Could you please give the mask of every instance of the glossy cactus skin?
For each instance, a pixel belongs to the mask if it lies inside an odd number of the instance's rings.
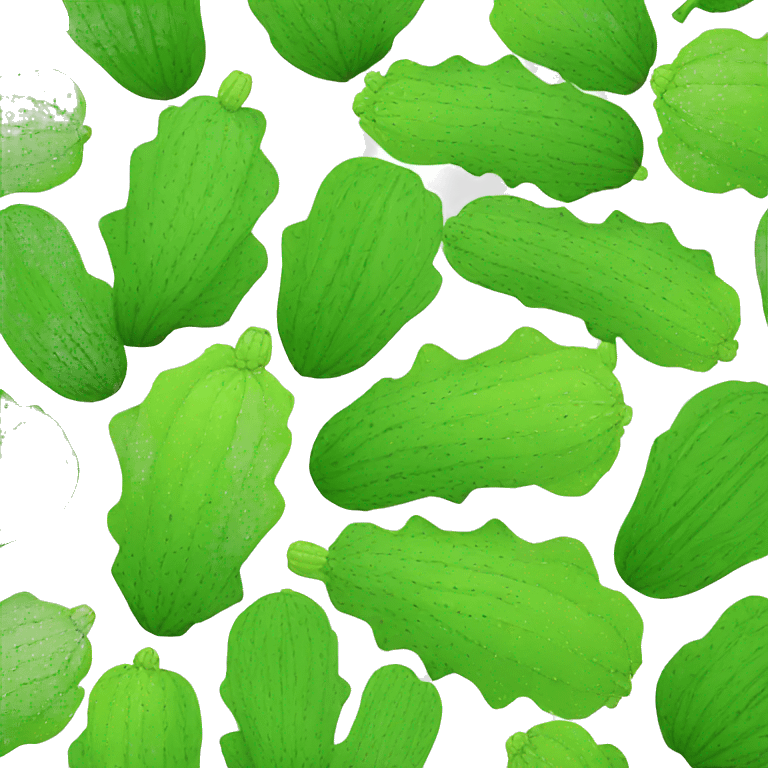
[[[510,50],[525,59],[559,72],[565,80],[587,91],[608,91],[621,94],[632,94],[644,84],[656,56],[657,46],[656,34],[644,0],[627,0],[609,4],[601,0],[563,0],[532,3],[528,0],[495,0],[489,21],[497,34]]]
[[[710,631],[702,638],[683,646],[665,667],[659,679],[656,691],[656,708],[660,728],[667,746],[681,754],[692,768],[718,768],[725,765],[743,768],[761,768],[765,763],[765,745],[768,738],[768,689],[764,683],[768,674],[768,649],[765,641],[768,630],[768,599],[761,596],[750,596],[738,601],[725,611]]]
[[[434,685],[419,680],[411,670],[395,664],[377,670],[367,683],[359,710],[346,741],[334,746],[334,737],[340,712],[350,692],[350,687],[338,674],[338,641],[322,608],[305,596],[287,589],[258,599],[237,618],[230,633],[227,656],[227,675],[221,687],[221,696],[235,717],[239,730],[224,736],[220,742],[228,768],[248,768],[252,766],[325,766],[329,768],[394,768],[423,768],[436,737],[441,719],[441,701]]]
[[[268,32],[273,47],[289,63],[314,77],[341,82],[347,81],[374,65],[388,53],[396,36],[410,23],[425,0],[248,0],[251,10]]]
[[[410,170],[370,157],[350,159],[335,168],[323,181],[307,220],[288,227],[283,234],[282,276],[278,306],[278,325],[283,344],[294,368],[302,375],[320,378],[344,375],[361,367],[380,351],[402,326],[429,305],[441,286],[441,276],[432,264],[441,243],[443,224],[441,199],[425,189],[419,176]]]
[[[59,395],[73,400],[92,402],[108,398],[119,389],[126,375],[127,365],[126,355],[115,324],[111,286],[87,273],[77,248],[63,223],[42,209],[25,205],[14,205],[0,212],[0,332],[11,350],[32,375]]]
[[[400,379],[384,379],[326,423],[315,440],[310,459],[310,471],[316,486],[327,499],[346,509],[373,510],[435,495],[460,504],[475,488],[538,486],[562,496],[582,495],[588,492],[611,467],[619,451],[620,439],[632,412],[624,403],[621,388],[612,371],[616,361],[614,345],[604,344],[598,349],[558,346],[533,328],[521,328],[501,345],[467,360],[457,360],[435,345],[422,346],[410,371]]]
[[[87,727],[69,748],[68,768],[199,768],[202,737],[202,722],[197,696],[189,682],[179,674],[159,667],[159,657],[153,649],[147,647],[137,653],[132,664],[124,664],[111,668],[98,680],[89,697]]]
[[[90,670],[92,651],[87,635],[95,620],[95,613],[85,604],[72,609],[40,600],[31,594],[23,591],[0,602],[0,678],[2,682],[2,695],[0,699],[0,758],[24,744],[38,744],[54,737],[68,725],[83,699],[84,689],[78,685]]]
[[[111,571],[137,620],[149,633],[174,637],[243,599],[239,568],[281,516],[285,502],[273,482],[290,448],[291,436],[286,424],[293,405],[293,396],[264,368],[271,356],[271,337],[265,330],[254,328],[245,331],[236,347],[213,345],[194,361],[159,375],[144,402],[113,417],[109,428],[123,475],[122,497],[108,515],[109,532],[121,547]]]
[[[682,49],[673,63],[659,67],[653,73],[651,85],[657,97],[654,104],[662,129],[658,142],[663,156],[671,171],[688,186],[709,193],[724,193],[741,187],[756,197],[768,197],[768,134],[765,130],[765,117],[768,107],[768,34],[756,40],[734,29],[716,29],[705,32]]]
[[[532,728],[527,733],[519,732],[510,737],[506,745],[508,760],[507,768],[531,768],[531,766],[555,766],[587,768],[628,768],[628,763],[622,752],[612,745],[598,745],[586,730],[575,723],[560,720],[543,723]]]
[[[203,69],[206,51],[199,0],[63,0],[69,16],[69,34],[73,41],[101,66],[119,84],[136,95],[151,99],[168,100],[181,96],[196,83]]]
[[[532,544],[517,537],[498,519],[470,532],[443,531],[416,515],[401,529],[393,532],[365,522],[348,525],[328,550],[306,542],[292,543],[288,553],[288,567],[299,575],[324,581],[334,607],[369,623],[381,650],[408,649],[418,653],[433,681],[455,672],[475,684],[491,707],[502,708],[521,696],[530,697],[542,710],[566,719],[582,719],[604,706],[613,707],[631,691],[631,679],[641,663],[642,619],[625,595],[601,586],[591,557],[582,543],[565,537]]]
[[[363,130],[397,160],[411,164],[456,164],[475,176],[490,172],[498,174],[509,188],[529,181],[555,199],[570,203],[597,191],[621,187],[635,177],[644,179],[648,172],[642,167],[643,141],[639,128],[625,111],[608,101],[583,93],[570,84],[548,85],[528,71],[515,56],[507,56],[487,66],[475,65],[458,55],[430,68],[405,60],[395,62],[384,76],[374,71],[365,76],[365,88],[355,99],[353,108]]]
[[[58,100],[46,101],[27,94],[10,93],[16,86],[14,76],[0,76],[0,108],[3,113],[3,123],[0,132],[0,197],[17,192],[39,192],[53,188],[69,180],[81,167],[85,142],[92,136],[91,128],[83,124],[86,111],[85,98],[76,83],[68,81],[72,92],[61,104]]]
[[[752,0],[686,0],[672,15],[675,20],[681,23],[685,21],[693,9],[700,9],[709,13],[717,13],[728,12],[742,8],[752,2]]]
[[[768,322],[768,211],[760,221],[756,235],[755,247],[756,269],[761,295],[764,314]]]
[[[732,361],[739,346],[734,338],[740,323],[740,299],[734,290],[716,276],[709,252],[682,247],[668,224],[638,222],[616,210],[601,224],[584,223],[564,208],[545,208],[528,201],[508,196],[478,198],[445,224],[444,250],[449,263],[466,280],[518,298],[523,304],[567,313],[583,319],[590,333],[603,341],[613,342],[620,336],[633,351],[655,364],[707,371],[719,361]]]
[[[690,594],[711,584],[744,565],[768,554],[768,512],[764,503],[768,487],[765,475],[768,451],[764,438],[768,427],[768,387],[758,382],[727,381],[708,388],[691,398],[683,407],[669,430],[655,440],[637,497],[619,532],[615,548],[615,560],[618,571],[628,585],[650,597],[667,598]]]
[[[279,178],[260,148],[267,122],[261,112],[241,107],[251,88],[251,77],[235,71],[223,82],[218,98],[203,96],[192,98],[181,107],[169,107],[161,113],[157,138],[135,149],[131,161],[131,179],[127,207],[104,216],[99,224],[115,271],[114,301],[118,329],[126,345],[151,346],[159,343],[173,330],[187,326],[210,327],[226,323],[243,297],[267,268],[266,251],[250,231],[277,194]]]

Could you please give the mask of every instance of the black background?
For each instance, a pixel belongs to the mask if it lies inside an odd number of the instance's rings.
[[[92,631],[93,665],[83,684],[87,694],[106,668],[131,661],[140,647],[151,646],[159,652],[162,666],[186,676],[199,696],[204,728],[202,766],[224,765],[217,739],[237,726],[218,695],[225,672],[227,634],[237,614],[262,595],[290,586],[323,605],[339,638],[339,670],[353,688],[339,722],[337,741],[347,734],[366,680],[379,665],[400,662],[425,675],[420,659],[409,651],[380,652],[367,625],[332,608],[322,583],[296,577],[285,567],[285,549],[295,538],[330,545],[345,525],[363,519],[394,530],[416,513],[445,529],[472,530],[496,516],[529,542],[573,535],[588,546],[604,585],[626,592],[644,618],[643,664],[634,679],[632,696],[580,722],[598,742],[615,743],[634,767],[656,761],[683,766],[683,759],[666,749],[655,720],[654,689],[661,668],[683,644],[704,634],[731,602],[761,590],[766,565],[759,560],[696,594],[672,600],[655,600],[636,594],[619,579],[613,564],[613,541],[636,493],[653,438],[667,429],[684,402],[703,388],[728,379],[765,380],[766,326],[755,276],[753,234],[766,204],[739,189],[726,195],[705,195],[682,184],[665,166],[655,141],[659,131],[649,84],[631,96],[609,96],[631,114],[643,132],[648,180],[592,195],[568,206],[580,218],[598,223],[616,208],[641,221],[669,221],[682,245],[711,251],[718,275],[737,289],[743,305],[738,357],[705,373],[660,368],[640,359],[620,341],[617,374],[634,414],[613,469],[583,498],[560,498],[537,488],[475,490],[461,506],[433,498],[367,514],[347,512],[326,501],[314,488],[308,472],[309,449],[321,425],[381,378],[403,376],[423,342],[433,342],[462,359],[502,343],[519,325],[532,325],[560,344],[595,346],[581,320],[545,310],[526,309],[514,299],[471,285],[453,273],[440,252],[435,263],[445,279],[437,299],[362,369],[337,379],[315,380],[298,377],[285,356],[276,333],[275,312],[280,273],[280,236],[284,227],[307,216],[319,183],[338,162],[363,153],[363,137],[351,108],[352,97],[363,88],[362,75],[345,84],[320,81],[293,68],[276,54],[245,0],[217,4],[209,0],[202,7],[207,45],[206,65],[199,82],[173,105],[200,94],[216,94],[222,80],[235,68],[253,74],[254,84],[247,106],[263,110],[268,122],[262,149],[280,174],[280,194],[253,229],[269,252],[269,267],[223,328],[177,330],[154,349],[128,348],[128,376],[120,392],[100,404],[76,403],[56,395],[28,373],[2,342],[0,346],[0,386],[22,405],[36,404],[62,425],[80,459],[80,482],[70,502],[72,465],[65,466],[66,442],[27,424],[27,435],[5,440],[0,505],[0,541],[16,540],[0,551],[0,599],[23,590],[68,607],[87,602],[97,613]],[[109,572],[118,547],[107,532],[106,516],[121,494],[120,468],[106,429],[111,416],[142,401],[159,372],[189,362],[213,343],[232,344],[248,325],[267,327],[273,334],[274,350],[269,369],[297,398],[289,423],[294,443],[276,482],[286,501],[285,514],[242,567],[245,600],[177,638],[158,638],[140,629]],[[67,15],[62,3],[14,3],[15,22],[4,24],[0,74],[53,67],[66,73],[82,88],[88,104],[85,123],[93,128],[80,172],[66,184],[42,194],[14,194],[0,200],[0,206],[24,203],[43,207],[66,223],[91,274],[112,282],[110,261],[97,227],[98,218],[126,204],[130,152],[156,135],[158,114],[168,104],[140,98],[123,89],[69,39]],[[441,730],[427,765],[449,763],[506,766],[504,742],[511,734],[550,719],[527,698],[493,711],[469,682],[453,674],[436,683],[444,706]],[[399,57],[433,65],[456,53],[485,65],[508,53],[487,22],[492,3],[448,4],[429,0],[375,69],[382,72]],[[709,27],[737,27],[755,38],[765,33],[757,3],[727,15],[694,11],[683,26],[669,18],[677,1],[649,4],[659,39],[658,65],[672,61],[680,48]],[[21,747],[2,761],[7,768],[33,761],[52,766],[65,764],[67,748],[86,725],[86,699],[63,733],[43,745]],[[514,192],[544,205],[558,205],[527,183]]]

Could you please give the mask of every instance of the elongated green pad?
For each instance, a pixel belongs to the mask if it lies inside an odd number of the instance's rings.
[[[768,599],[761,596],[750,596],[738,601],[726,610],[707,635],[682,647],[662,671],[656,690],[656,710],[661,731],[667,746],[681,754],[692,768],[717,768],[721,766],[744,768],[761,768],[765,763],[765,745],[768,740],[768,687],[764,684],[768,674],[768,647],[765,642],[768,631]]]
[[[441,286],[441,276],[432,264],[442,239],[443,219],[440,198],[425,189],[419,176],[411,171],[379,159],[366,157],[350,159],[335,168],[322,183],[308,219],[287,228],[283,235],[282,276],[278,306],[278,326],[283,344],[294,368],[302,375],[320,378],[343,375],[361,367],[380,351],[402,326],[429,305]]]
[[[235,348],[222,344],[210,347],[197,360],[159,375],[144,402],[113,417],[110,432],[123,474],[122,496],[107,518],[110,532],[121,547],[111,570],[135,617],[146,630],[157,635],[177,636],[242,599],[243,593],[239,569],[263,537],[281,517],[285,502],[273,483],[292,443],[287,424],[294,397],[264,368],[271,356],[271,336],[263,329],[251,328],[242,335]]]
[[[25,205],[14,205],[0,212],[0,333],[11,350],[30,373],[59,395],[75,400],[90,402],[108,398],[119,389],[126,375],[127,363],[125,352],[116,327],[112,302],[112,288],[106,283],[88,274],[75,244],[63,223],[42,209]]]
[[[759,287],[760,287],[763,309],[766,320],[768,323],[768,213],[767,211],[759,223],[756,235],[755,247],[756,269]]]
[[[532,728],[525,733],[519,732],[509,738],[506,745],[508,760],[507,768],[531,768],[531,766],[551,766],[559,768],[628,768],[628,762],[622,753],[612,745],[598,745],[587,731],[575,723],[560,720],[543,723]]]
[[[86,111],[86,100],[76,83],[69,81],[69,92],[63,98],[43,99],[26,92],[32,85],[24,76],[0,75],[0,177],[0,197],[16,192],[38,192],[50,189],[67,181],[81,168],[84,146],[91,136],[91,128],[83,125]],[[47,79],[53,74],[62,74],[54,72],[35,72],[35,78]]]
[[[580,317],[594,336],[613,343],[620,336],[633,351],[657,365],[682,367],[697,371],[708,371],[719,361],[732,361],[738,347],[734,337],[740,323],[740,305],[737,293],[716,276],[710,253],[682,247],[668,224],[641,224],[616,210],[601,224],[584,223],[564,208],[545,208],[528,201],[504,195],[476,199],[446,223],[444,251],[450,264],[466,280],[517,298],[526,306],[546,308]]]
[[[631,691],[631,679],[641,662],[642,619],[625,595],[601,586],[591,557],[582,543],[565,537],[533,544],[520,539],[497,519],[471,532],[443,531],[416,515],[400,531],[385,530],[367,522],[348,525],[327,551],[303,541],[292,544],[288,553],[288,567],[299,575],[324,581],[334,607],[369,623],[381,650],[408,649],[418,653],[433,681],[454,673],[472,681],[492,708],[500,708],[525,695],[545,711],[566,719],[584,719],[602,707],[613,707]]]
[[[266,250],[251,233],[257,220],[275,198],[278,188],[277,173],[260,149],[267,123],[262,113],[242,106],[251,89],[251,77],[235,71],[223,83],[218,98],[203,96],[192,98],[180,108],[170,107],[161,113],[157,138],[137,148],[132,155],[130,189],[127,206],[100,219],[100,228],[107,245],[115,274],[115,311],[120,335],[129,346],[153,346],[173,331],[184,326],[213,327],[227,322],[241,300],[267,268]]]
[[[153,649],[146,648],[137,653],[132,664],[122,664],[109,670],[98,680],[89,697],[87,727],[69,748],[69,768],[149,768],[199,768],[202,737],[201,714],[196,694],[189,682],[179,674],[159,667],[159,657]]]
[[[594,192],[619,187],[648,173],[642,168],[643,140],[639,128],[625,111],[608,101],[583,93],[570,84],[548,85],[527,70],[515,56],[507,56],[487,66],[476,65],[457,55],[435,66],[423,66],[407,60],[394,62],[385,76],[371,71],[365,78],[365,89],[356,96],[353,108],[363,130],[397,160],[415,165],[454,164],[477,176],[491,172],[499,175],[509,188],[531,181],[550,197],[569,203]]]
[[[414,18],[424,0],[248,0],[251,10],[265,28],[276,51],[292,65],[313,76],[327,80],[345,82],[363,72],[381,60],[391,49],[394,39]]]
[[[73,41],[99,64],[122,86],[137,95],[150,99],[169,100],[182,95],[196,83],[203,69],[206,51],[199,0],[63,0],[69,16],[69,34]]]
[[[643,0],[626,0],[609,4],[602,0],[495,0],[489,23],[510,50],[525,59],[559,72],[565,80],[586,91],[608,91],[621,94],[632,93],[642,86],[656,57],[657,45],[656,33]]]
[[[436,736],[441,720],[441,702],[434,685],[419,681],[412,671],[396,664],[377,670],[368,682],[353,727],[344,743],[333,745],[340,711],[350,692],[349,686],[338,674],[338,641],[322,608],[305,596],[285,589],[258,599],[237,618],[230,633],[227,656],[227,675],[221,687],[222,698],[235,717],[239,730],[224,736],[220,742],[228,768],[248,768],[258,766],[351,768],[423,768]]]
[[[0,758],[23,744],[38,744],[54,737],[64,729],[73,717],[84,696],[84,689],[78,685],[89,671],[92,658],[92,649],[87,637],[95,619],[95,613],[85,604],[72,609],[38,599],[30,593],[22,592],[0,601],[0,679],[3,685],[0,700]]]
[[[619,532],[615,548],[615,562],[620,575],[629,586],[651,597],[664,598],[686,595],[708,586],[745,564],[768,555],[768,511],[765,501],[768,490],[765,469],[768,464],[768,448],[765,437],[768,426],[768,387],[758,382],[727,381],[702,390],[685,404],[669,429],[655,440],[638,494]]]
[[[599,349],[558,346],[533,328],[520,328],[502,345],[466,360],[457,360],[435,345],[422,346],[410,371],[400,379],[382,379],[356,401],[330,419],[319,432],[310,456],[310,471],[316,486],[326,498],[345,509],[368,510],[381,508],[435,495],[459,504],[475,488],[538,485],[554,493],[569,496],[586,494],[611,467],[619,451],[620,439],[631,418],[631,409],[624,402],[620,384],[611,371],[616,363],[614,344],[602,344]]]
[[[728,12],[742,8],[752,2],[752,0],[686,0],[672,15],[675,20],[679,22],[684,22],[692,11],[698,8],[709,13],[717,13]]]
[[[669,169],[682,181],[697,190],[720,194],[740,187],[756,197],[768,197],[768,133],[765,129],[765,120],[768,113],[768,34],[756,40],[734,29],[716,29],[705,32],[682,49],[672,64],[659,67],[653,73],[651,85],[657,97],[654,104],[663,131],[657,141]]]

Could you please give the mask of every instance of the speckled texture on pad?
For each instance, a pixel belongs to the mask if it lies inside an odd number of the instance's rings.
[[[697,394],[684,405],[669,430],[655,440],[638,494],[619,532],[615,548],[615,564],[624,581],[638,591],[650,597],[667,598],[691,594],[717,581],[743,565],[768,555],[768,480],[766,473],[768,462],[768,386],[755,382],[728,381],[710,387]]]
[[[621,187],[635,177],[642,178],[643,139],[638,127],[626,112],[611,102],[583,93],[570,84],[548,85],[527,70],[515,56],[507,56],[487,66],[475,65],[458,55],[430,68],[407,60],[396,61],[384,75],[372,71],[365,78],[365,89],[355,97],[353,108],[363,128],[384,150],[399,161],[415,165],[454,164],[475,175],[497,173],[509,188],[529,181],[554,198],[569,203],[597,191]]]
[[[740,299],[734,290],[716,276],[709,252],[682,247],[667,223],[640,223],[616,210],[601,224],[584,223],[564,208],[544,208],[529,201],[508,196],[478,198],[445,224],[444,249],[448,262],[466,280],[515,297],[528,307],[542,307],[582,318],[591,334],[606,342],[621,337],[633,351],[655,364],[707,371],[720,361],[732,361],[739,345],[733,340],[740,323]]]
[[[288,227],[283,233],[282,272],[277,316],[281,339],[292,364],[301,375],[319,378],[339,376],[358,369],[378,353],[406,322],[425,309],[438,293],[442,278],[432,264],[440,245],[443,227],[441,198],[426,190],[418,174],[380,159],[364,157],[348,160],[336,167],[322,183],[308,219]]]
[[[112,287],[86,272],[79,252],[64,224],[46,211],[27,205],[15,205],[0,211],[0,333],[18,360],[39,380],[59,395],[78,401],[91,402],[105,399],[117,392],[124,380],[127,369],[126,355],[115,324]]]
[[[490,19],[492,27],[511,51],[524,59],[559,72],[563,79],[587,91],[607,91],[623,94],[632,93],[642,86],[656,57],[657,43],[655,31],[644,0],[556,0],[495,0]]]
[[[761,294],[763,310],[768,323],[768,212],[766,212],[759,223],[756,235],[755,246],[756,271]]]
[[[268,32],[273,47],[288,62],[314,77],[341,82],[347,81],[374,65],[388,53],[396,36],[412,21],[425,0],[248,0],[251,10]]]
[[[721,768],[726,765],[741,768],[764,768],[768,738],[768,644],[768,599],[761,596],[751,596],[738,601],[725,611],[707,635],[682,647],[665,667],[659,679],[656,691],[656,710],[662,734],[667,745],[684,756],[691,768]]]
[[[614,707],[631,691],[631,679],[641,664],[642,619],[626,596],[601,585],[592,559],[582,542],[566,537],[533,544],[517,537],[498,519],[471,532],[444,531],[416,515],[401,530],[389,531],[365,522],[347,526],[326,553],[325,564],[315,558],[304,568],[305,545],[292,544],[287,558],[293,571],[325,582],[333,606],[370,624],[381,650],[407,649],[418,653],[433,681],[454,673],[474,682],[491,708],[502,708],[521,696],[531,698],[542,710],[566,719],[584,719],[603,707]]]
[[[620,440],[632,411],[624,402],[620,385],[612,372],[616,361],[614,344],[604,344],[598,349],[558,346],[533,328],[521,328],[501,345],[467,360],[458,360],[435,345],[422,346],[410,371],[400,379],[382,379],[356,401],[330,419],[319,432],[310,456],[310,471],[317,487],[326,498],[345,509],[366,510],[383,508],[434,495],[460,504],[475,488],[537,485],[560,495],[582,495],[588,492],[611,467],[619,451]]]
[[[115,311],[118,328],[124,343],[131,346],[154,346],[180,326],[212,327],[228,322],[240,301],[267,268],[267,252],[251,232],[257,220],[278,194],[278,176],[260,148],[267,124],[262,112],[240,106],[250,91],[251,76],[235,72],[226,79],[220,97],[196,96],[180,107],[169,107],[160,114],[158,137],[134,150],[131,160],[130,189],[126,207],[103,217],[99,223],[115,272]]]
[[[768,131],[765,124],[768,111],[768,34],[756,40],[734,29],[716,29],[705,32],[682,49],[673,63],[659,67],[653,73],[651,84],[657,97],[654,104],[662,129],[658,142],[663,156],[671,171],[688,186],[709,193],[721,193],[740,188],[758,197],[768,197]]]
[[[195,691],[187,680],[177,673],[160,668],[158,654],[150,647],[137,652],[132,664],[123,664],[112,668],[100,677],[89,696],[87,727],[69,748],[68,761],[69,768],[105,768],[113,766],[124,768],[199,768],[202,737],[201,713]]]

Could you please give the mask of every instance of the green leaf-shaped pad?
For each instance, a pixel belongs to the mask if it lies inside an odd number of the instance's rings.
[[[768,320],[768,212],[766,212],[759,224],[757,229],[755,245],[756,268],[759,286],[761,293],[763,309],[767,322]]]
[[[768,735],[768,644],[768,599],[761,596],[750,596],[738,601],[725,611],[707,635],[682,647],[662,671],[656,690],[656,710],[661,731],[667,746],[681,754],[692,768],[762,768],[765,764]]]
[[[69,15],[69,34],[73,41],[99,64],[122,86],[137,95],[150,99],[169,100],[182,95],[196,83],[203,69],[206,51],[199,0],[63,0]]]
[[[608,91],[621,94],[632,93],[642,86],[656,57],[657,41],[653,25],[643,0],[624,0],[607,4],[604,0],[495,0],[489,22],[508,48],[522,58],[559,72],[565,80],[587,91]]]
[[[681,23],[685,21],[690,13],[697,8],[710,13],[717,13],[728,12],[742,8],[752,2],[752,0],[686,0],[672,15],[675,20]]]
[[[598,745],[587,731],[575,723],[560,720],[543,723],[532,728],[527,733],[519,732],[510,737],[506,745],[508,757],[508,768],[531,768],[535,766],[545,768],[628,768],[628,762],[622,753],[612,745]]]
[[[87,727],[71,745],[69,751],[69,768],[181,768],[199,768],[202,737],[201,713],[195,691],[187,680],[177,673],[159,668],[159,656],[152,648],[146,648],[136,654],[133,664],[122,664],[110,669],[99,678],[89,697]]]
[[[377,670],[366,685],[357,717],[345,742],[334,746],[334,735],[341,709],[351,689],[338,674],[338,641],[322,608],[308,598],[289,589],[260,598],[237,618],[230,633],[227,657],[227,674],[220,691],[240,729],[221,738],[222,749],[228,768],[249,768],[256,766],[347,768],[423,768],[437,734],[441,717],[441,703],[434,685],[420,681],[410,669],[394,665]]]
[[[161,113],[157,138],[135,149],[131,161],[130,189],[127,206],[100,219],[100,228],[107,245],[115,274],[115,309],[119,333],[128,346],[151,346],[159,343],[173,330],[186,326],[213,327],[227,322],[241,300],[267,268],[266,251],[250,231],[277,194],[279,178],[260,148],[267,124],[262,113],[242,106],[250,91],[251,77],[235,71],[224,81],[218,97],[197,96],[180,107],[169,107]]]
[[[768,555],[768,516],[766,470],[768,463],[768,386],[755,382],[728,381],[710,387],[697,394],[684,405],[669,430],[655,439],[638,494],[619,532],[615,548],[615,560],[618,571],[628,585],[650,597],[667,598],[690,594],[715,582],[743,565]]]
[[[213,345],[194,361],[159,375],[144,402],[113,417],[109,428],[123,475],[122,497],[108,515],[109,531],[121,547],[111,570],[139,624],[156,635],[177,636],[242,599],[243,593],[239,570],[253,549],[280,518],[285,502],[273,483],[292,443],[287,424],[294,397],[264,368],[271,356],[271,337],[265,330],[253,328],[244,332],[235,349],[226,345]]]
[[[582,543],[566,537],[533,544],[520,539],[498,519],[470,532],[443,531],[420,517],[412,517],[402,529],[393,532],[365,522],[348,525],[327,551],[306,541],[292,544],[288,553],[289,568],[299,575],[324,581],[334,607],[369,623],[381,650],[407,649],[418,653],[433,681],[455,672],[475,684],[491,707],[500,708],[525,695],[546,711],[566,719],[586,718],[604,706],[613,707],[631,691],[631,679],[641,663],[642,618],[623,594],[601,586],[591,557]]]
[[[30,85],[24,86],[24,76],[0,75],[0,197],[16,192],[39,192],[53,188],[67,181],[81,168],[84,146],[92,134],[90,127],[83,125],[86,109],[85,98],[76,83],[69,81],[70,92],[63,98],[54,98],[50,101],[19,91],[29,89]],[[50,73],[35,72],[35,76],[50,78]]]
[[[22,592],[0,601],[0,679],[2,683],[0,699],[0,758],[23,744],[38,744],[54,737],[64,729],[73,717],[84,696],[84,689],[78,685],[90,670],[92,651],[87,635],[95,620],[95,613],[86,604],[70,609],[38,599],[30,593]]]
[[[108,398],[119,389],[126,375],[127,360],[115,323],[112,288],[86,271],[77,248],[63,223],[42,209],[25,205],[14,205],[0,212],[0,334],[21,363],[39,380],[58,394],[74,400],[90,402]]]
[[[347,509],[368,510],[386,507],[435,495],[460,504],[475,488],[537,485],[560,495],[584,495],[613,466],[624,430],[631,418],[631,410],[624,402],[620,384],[611,371],[615,364],[615,345],[605,343],[598,349],[558,346],[533,328],[521,328],[500,346],[465,360],[458,360],[435,345],[422,346],[410,371],[400,379],[383,379],[324,425],[315,441],[310,458],[310,472],[319,491],[332,502]]]
[[[694,189],[710,193],[721,193],[740,188],[758,197],[768,196],[768,132],[765,127],[768,110],[768,35],[755,39],[734,29],[716,29],[705,32],[682,49],[673,63],[659,67],[653,73],[651,84],[657,97],[654,104],[662,129],[658,142],[667,165],[680,180]]]
[[[601,224],[584,223],[564,208],[544,208],[526,200],[503,195],[476,199],[446,223],[444,251],[449,262],[466,280],[518,298],[525,306],[545,308],[581,317],[592,335],[613,343],[619,336],[637,353],[655,364],[707,371],[719,361],[732,361],[738,347],[733,338],[740,324],[740,302],[735,291],[715,275],[711,254],[682,247],[668,224],[641,224],[616,210]]]
[[[474,175],[497,173],[510,188],[530,181],[553,198],[569,203],[597,191],[621,187],[635,177],[643,178],[648,174],[642,166],[643,140],[639,128],[624,110],[608,101],[584,93],[567,83],[548,85],[527,70],[515,56],[507,56],[487,66],[476,65],[457,55],[435,66],[423,66],[407,60],[396,61],[384,76],[374,71],[365,76],[365,89],[355,97],[353,108],[362,128],[396,160],[414,165],[455,164]]]
[[[432,265],[441,241],[443,225],[441,199],[425,189],[419,176],[412,171],[375,158],[353,158],[336,167],[322,183],[308,219],[288,227],[283,234],[282,276],[278,306],[278,324],[282,341],[292,365],[302,375],[322,378],[342,375],[359,368],[379,352],[399,329],[432,302],[440,287],[442,277]]]
[[[412,21],[425,0],[248,0],[251,10],[268,32],[273,46],[281,56],[296,67],[313,76],[332,81],[347,81],[374,65],[388,53],[396,36]]]

